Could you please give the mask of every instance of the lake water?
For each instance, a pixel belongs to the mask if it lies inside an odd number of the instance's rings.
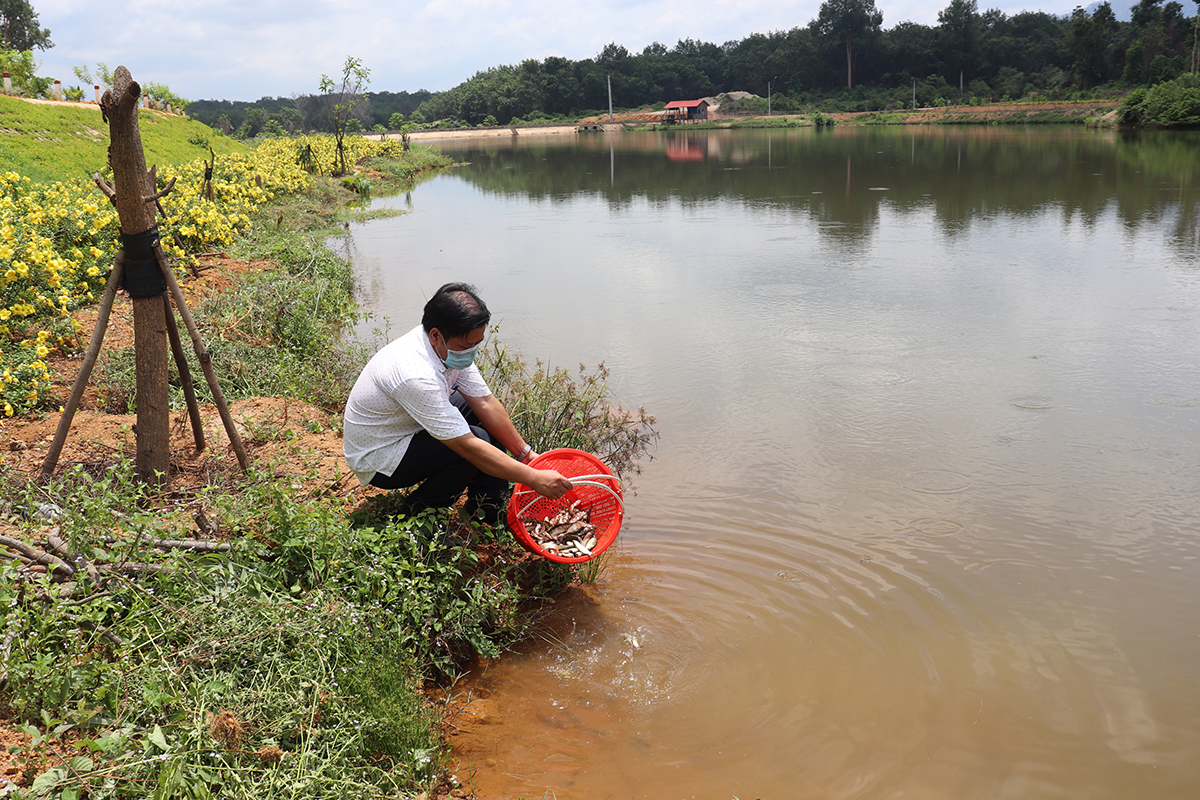
[[[1058,128],[948,127],[606,134],[441,143],[466,164],[419,185],[409,196],[375,201],[412,213],[353,227],[346,238],[368,306],[393,319],[393,336],[417,323],[424,300],[443,282],[462,279],[478,285],[505,339],[527,357],[570,368],[605,362],[618,399],[658,416],[661,440],[629,498],[621,537],[597,586],[564,596],[537,640],[475,674],[454,755],[457,775],[483,798],[873,798],[1200,798],[1200,134],[1143,135]]]

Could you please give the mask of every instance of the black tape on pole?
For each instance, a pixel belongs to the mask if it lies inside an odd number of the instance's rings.
[[[125,262],[120,286],[127,291],[131,298],[143,299],[156,297],[166,293],[168,289],[166,280],[157,258],[154,247],[159,238],[158,227],[154,226],[146,231],[136,234],[121,233],[119,237],[124,250]]]

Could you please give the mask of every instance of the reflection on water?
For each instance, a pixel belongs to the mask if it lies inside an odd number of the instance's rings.
[[[1200,794],[1200,635],[1193,612],[1200,544],[1200,256],[1196,135],[1133,136],[1069,129],[979,128],[621,134],[446,144],[467,164],[416,188],[409,215],[356,227],[346,239],[369,305],[407,330],[431,291],[449,279],[479,284],[507,342],[554,365],[607,362],[618,397],[659,416],[662,442],[628,500],[625,528],[598,586],[563,596],[533,642],[467,678],[454,751],[459,776],[488,798],[727,797],[883,798],[1186,797]]]

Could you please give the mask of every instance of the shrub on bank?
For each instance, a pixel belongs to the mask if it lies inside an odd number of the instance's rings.
[[[1161,127],[1191,127],[1200,126],[1200,76],[1190,74],[1147,88],[1138,88],[1129,93],[1118,112],[1121,125]]]
[[[12,172],[0,175],[0,414],[6,417],[24,414],[42,404],[46,388],[52,379],[44,360],[54,352],[69,352],[78,347],[78,330],[69,313],[95,300],[110,270],[118,225],[115,212],[92,187],[89,192],[81,183],[38,185]]]

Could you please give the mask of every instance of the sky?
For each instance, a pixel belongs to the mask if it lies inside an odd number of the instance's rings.
[[[136,81],[162,83],[185,99],[253,100],[316,93],[322,74],[338,79],[347,56],[359,58],[370,71],[369,91],[445,91],[491,67],[558,55],[575,61],[594,57],[611,41],[637,53],[656,40],[671,48],[682,38],[721,44],[748,36],[807,25],[817,14],[822,0],[556,0],[396,0],[390,3],[350,0],[30,0],[42,28],[50,28],[54,48],[34,54],[40,60],[39,75],[61,80],[64,87],[81,85],[72,67],[103,62],[111,68],[125,64]],[[903,20],[931,26],[950,0],[875,0],[887,30]],[[979,10],[997,8],[1009,15],[1030,10],[1066,16],[1080,2],[1076,0],[1042,0],[1036,5],[1020,0],[979,0]]]

